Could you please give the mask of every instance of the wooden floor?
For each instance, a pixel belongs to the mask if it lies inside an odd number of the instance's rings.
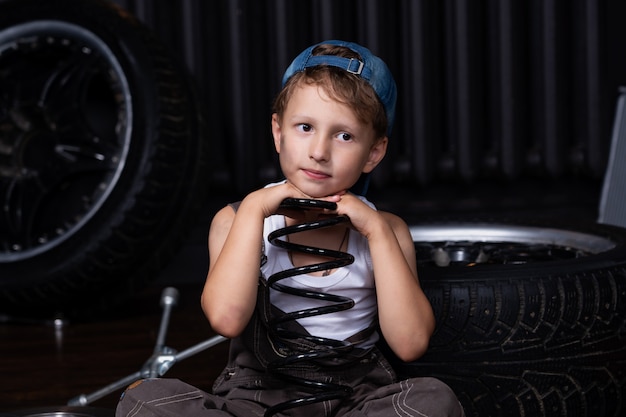
[[[159,304],[162,288],[155,284],[133,298],[132,307],[117,317],[86,324],[68,324],[56,327],[53,323],[30,322],[11,320],[0,323],[0,413],[63,406],[72,398],[84,393],[88,394],[139,370],[152,354],[158,333],[162,310]],[[165,345],[178,351],[182,351],[215,335],[201,312],[199,301],[201,285],[187,284],[179,288],[180,298],[177,306],[172,311],[169,329]],[[227,355],[227,343],[222,343],[177,363],[167,372],[166,377],[179,378],[202,389],[209,390],[214,379],[224,366]],[[91,407],[113,410],[122,391],[120,390],[90,404]]]

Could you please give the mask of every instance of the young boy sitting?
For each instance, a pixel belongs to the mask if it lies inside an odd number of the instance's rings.
[[[126,391],[117,409],[117,417],[148,415],[179,416],[264,416],[277,415],[304,416],[461,416],[465,415],[454,393],[442,381],[427,377],[400,381],[376,345],[380,333],[396,356],[405,361],[414,361],[425,353],[435,325],[432,309],[419,284],[413,242],[407,225],[396,215],[379,211],[356,188],[384,158],[395,112],[396,85],[386,64],[361,45],[340,41],[328,41],[307,48],[290,64],[283,78],[283,88],[276,99],[270,124],[284,180],[250,193],[239,203],[222,208],[213,219],[209,235],[210,266],[201,300],[204,311],[214,331],[231,339],[230,360],[209,394],[174,379],[147,380]],[[355,262],[343,267],[327,266],[279,279],[282,286],[273,285],[275,273],[329,260],[319,252],[287,250],[268,241],[270,233],[285,227],[339,216],[347,220],[327,227],[302,230],[282,237],[284,242],[350,253]],[[348,306],[333,310],[333,302],[302,295],[305,291],[332,295],[348,301]],[[322,200],[326,205],[304,209],[283,206],[285,199]]]

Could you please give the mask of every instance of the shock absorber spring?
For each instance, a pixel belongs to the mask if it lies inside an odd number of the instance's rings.
[[[325,401],[344,398],[353,392],[350,386],[297,377],[283,372],[291,365],[314,361],[324,358],[338,357],[350,351],[354,347],[349,342],[291,331],[284,328],[285,323],[299,319],[333,313],[350,309],[354,306],[354,299],[324,292],[291,287],[279,282],[290,277],[347,266],[354,262],[354,257],[349,253],[293,243],[279,238],[300,232],[338,225],[342,223],[349,223],[347,216],[336,216],[286,227],[274,231],[267,236],[270,244],[292,251],[317,255],[330,260],[280,271],[271,275],[267,280],[268,287],[280,292],[321,301],[322,306],[289,312],[279,315],[272,315],[268,322],[268,330],[274,338],[285,340],[305,339],[315,348],[300,349],[292,354],[271,362],[268,366],[269,371],[287,381],[312,390],[312,395],[288,401],[272,406],[266,410],[265,417],[269,417],[288,409]],[[319,200],[303,199],[286,199],[280,206],[284,208],[297,209],[336,209],[336,203]],[[269,291],[266,291],[266,302],[269,306]]]

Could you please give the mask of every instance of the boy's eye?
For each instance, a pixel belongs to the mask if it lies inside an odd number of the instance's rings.
[[[343,141],[350,141],[352,139],[352,135],[349,134],[344,132],[345,133],[341,133],[337,136]]]
[[[312,127],[310,125],[302,123],[303,124],[299,124],[298,127],[300,130],[304,132],[308,132],[312,130]]]

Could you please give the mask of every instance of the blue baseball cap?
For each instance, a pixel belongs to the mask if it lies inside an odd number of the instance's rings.
[[[288,80],[295,74],[311,67],[326,65],[340,68],[364,79],[371,85],[384,107],[388,122],[387,135],[391,135],[395,114],[397,91],[395,81],[389,69],[383,60],[373,54],[369,49],[352,42],[336,40],[327,40],[307,48],[294,59],[284,74],[282,81],[283,88]],[[347,47],[359,55],[361,60],[354,59],[331,55],[312,55],[314,49],[321,44],[326,44]]]

